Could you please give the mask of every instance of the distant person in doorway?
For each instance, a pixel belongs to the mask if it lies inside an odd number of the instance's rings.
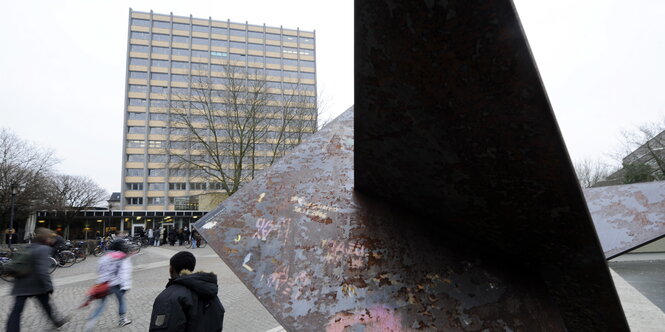
[[[169,245],[174,246],[176,241],[177,235],[174,227],[169,230],[168,237]]]
[[[217,295],[218,291],[217,277],[214,273],[202,272],[194,272],[196,260],[193,254],[187,251],[181,251],[172,256],[169,263],[169,270],[170,278],[165,289],[155,299],[150,320],[149,331],[163,331],[167,332],[174,331],[206,331],[215,332],[222,331],[225,310]]]
[[[177,235],[178,239],[179,245],[182,246],[185,238],[184,236],[184,232],[183,228],[180,228],[178,231]]]
[[[193,229],[191,233],[191,237],[192,249],[196,249],[200,242],[200,235],[196,229]]]
[[[149,228],[147,233],[148,241],[149,245],[154,245],[154,236],[153,229],[151,228]]]

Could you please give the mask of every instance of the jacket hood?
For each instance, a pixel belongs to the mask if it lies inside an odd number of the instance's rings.
[[[216,297],[218,292],[217,276],[213,273],[205,272],[195,272],[197,273],[186,274],[182,274],[177,278],[170,281],[167,287],[173,284],[177,284],[182,285],[197,293],[200,297],[207,298]]]

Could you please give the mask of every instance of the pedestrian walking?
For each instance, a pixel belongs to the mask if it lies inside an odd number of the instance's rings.
[[[163,228],[161,227],[155,231],[155,241],[154,246],[160,247],[161,236],[162,238],[162,232]]]
[[[109,295],[114,293],[118,301],[119,313],[119,317],[118,326],[122,327],[131,324],[131,320],[127,318],[126,305],[124,295],[131,287],[131,272],[132,268],[131,259],[128,254],[129,248],[124,239],[117,239],[112,241],[107,252],[98,262],[98,275],[97,284],[108,283],[109,289]],[[102,298],[98,307],[93,311],[85,325],[85,332],[94,330],[98,319],[104,309],[104,306],[108,296]]]
[[[147,233],[148,241],[149,245],[154,245],[154,238],[153,229],[151,228],[149,228]]]
[[[187,251],[181,251],[171,257],[169,267],[170,278],[165,289],[157,297],[154,302],[150,322],[149,330],[162,332],[179,331],[197,332],[222,331],[225,310],[217,295],[218,291],[217,277],[214,273],[202,272],[194,272],[196,260],[193,254]]]
[[[196,229],[193,229],[191,234],[191,238],[192,248],[195,249],[200,242],[200,235]]]
[[[174,228],[171,228],[169,231],[168,236],[169,244],[172,246],[174,246],[176,241],[176,236],[177,238],[176,232]]]
[[[179,228],[177,234],[178,241],[180,246],[182,246],[184,241],[184,232],[183,228]]]
[[[190,240],[191,234],[189,230],[188,231],[188,227],[185,227],[184,230],[184,238],[185,242],[191,241]]]
[[[68,320],[68,318],[58,317],[50,304],[50,295],[54,290],[51,278],[49,272],[51,249],[49,245],[52,240],[52,231],[46,228],[38,228],[34,231],[36,232],[35,241],[28,246],[28,253],[32,271],[27,276],[15,279],[14,285],[11,292],[11,296],[15,296],[15,303],[7,321],[6,331],[11,332],[16,332],[20,331],[20,324],[21,316],[26,300],[30,297],[36,297],[48,317],[56,327],[62,327]]]

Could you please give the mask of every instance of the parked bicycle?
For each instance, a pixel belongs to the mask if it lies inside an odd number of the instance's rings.
[[[106,250],[107,251],[110,244],[110,240],[108,239],[104,239],[106,240],[100,240],[98,245],[93,249],[93,255],[97,257],[99,257],[105,254]]]
[[[52,256],[56,261],[58,266],[61,267],[69,267],[75,264],[76,262],[76,256],[72,251],[64,249],[66,248],[64,247],[61,247],[57,248]]]
[[[196,240],[196,247],[199,248],[205,248],[207,244],[205,240],[202,237]],[[192,247],[192,241],[187,241],[186,248],[188,249]]]

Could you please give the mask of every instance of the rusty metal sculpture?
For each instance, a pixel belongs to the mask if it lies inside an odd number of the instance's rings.
[[[398,331],[421,330],[466,331],[628,331],[628,327],[580,189],[511,1],[367,1],[356,1],[356,110],[349,110],[238,191],[195,225],[213,248],[285,328],[294,331]]]

